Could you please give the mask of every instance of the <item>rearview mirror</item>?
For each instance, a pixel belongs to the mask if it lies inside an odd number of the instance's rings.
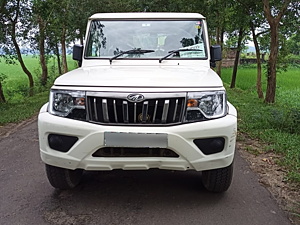
[[[210,47],[210,54],[211,58],[210,62],[212,67],[215,67],[216,65],[215,61],[216,62],[217,61],[221,61],[222,59],[222,53],[221,46],[219,45],[214,45]]]
[[[78,62],[79,66],[81,66],[83,54],[83,45],[81,45],[75,44],[73,47],[73,60],[79,61]]]

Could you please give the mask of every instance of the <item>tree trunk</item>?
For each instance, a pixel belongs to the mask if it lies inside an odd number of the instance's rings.
[[[0,81],[0,103],[5,103],[6,101],[3,91],[2,87],[2,83]]]
[[[233,70],[231,83],[230,88],[235,88],[237,73],[238,64],[241,50],[241,45],[244,33],[244,29],[242,28],[240,28],[239,32],[238,43],[237,50],[235,58]]]
[[[270,54],[268,63],[267,80],[267,87],[265,101],[267,103],[275,103],[276,87],[276,67],[278,54],[279,42],[279,24],[281,19],[286,11],[291,0],[285,0],[283,1],[283,5],[281,9],[275,17],[273,15],[274,11],[270,6],[269,0],[262,0],[263,2],[264,7],[263,8],[265,16],[270,26],[271,37],[270,50]]]
[[[15,20],[12,24],[12,35],[11,33],[13,43],[17,54],[18,60],[22,68],[22,69],[27,76],[29,80],[29,96],[33,96],[33,94],[34,82],[33,77],[29,70],[27,68],[23,60],[19,46],[16,39],[16,22]]]
[[[62,37],[61,35],[61,40],[62,56],[63,73],[67,73],[68,71],[67,61],[66,46],[66,40],[65,36],[66,34],[66,30],[67,29],[63,28]]]
[[[39,30],[40,35],[39,39],[39,43],[40,59],[41,68],[42,68],[41,84],[44,86],[47,84],[48,76],[48,71],[45,54],[45,32],[44,34],[45,28],[44,23],[41,17],[38,18]]]
[[[221,34],[220,39],[220,43],[218,43],[221,47],[221,49],[223,49],[224,37],[224,28],[222,28],[221,31],[220,36]],[[222,62],[222,60],[218,62],[217,63],[217,74],[221,77]]]
[[[272,23],[272,25],[270,24],[271,35],[270,52],[269,59],[267,67],[267,86],[265,102],[268,103],[273,103],[275,102],[276,88],[276,68],[278,53],[279,38],[278,37],[278,25],[280,24]]]
[[[60,76],[62,73],[61,63],[59,51],[58,43],[56,43],[55,46],[55,54],[57,58],[58,70]]]
[[[84,34],[85,36],[84,31],[80,30],[80,44],[83,45],[84,45]]]
[[[262,99],[264,96],[262,88],[262,75],[261,70],[262,72],[261,65],[260,50],[256,34],[255,35],[255,30],[254,25],[251,21],[250,25],[252,33],[254,45],[255,45],[256,54],[257,62],[257,79],[256,86],[258,97]]]

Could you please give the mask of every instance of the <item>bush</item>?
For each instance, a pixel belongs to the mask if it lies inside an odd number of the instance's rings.
[[[280,109],[272,108],[271,111],[270,115],[271,115],[268,119],[269,122],[272,128],[278,129],[292,134],[300,134],[300,109],[296,108],[284,109]]]

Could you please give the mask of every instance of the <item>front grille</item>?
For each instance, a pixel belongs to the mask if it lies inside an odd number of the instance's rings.
[[[106,147],[98,150],[93,154],[93,157],[161,157],[174,158],[178,158],[179,156],[178,154],[173,151],[169,149],[161,148],[122,148],[110,147]]]
[[[181,93],[179,97],[176,93],[174,98],[170,93],[165,96],[162,93],[159,98],[157,93],[154,97],[156,98],[151,98],[151,94],[145,95],[145,100],[141,102],[129,102],[126,98],[129,94],[123,94],[123,96],[117,97],[110,97],[106,92],[105,96],[101,96],[98,92],[97,96],[91,96],[87,95],[88,111],[88,117],[89,121],[94,122],[108,124],[143,124],[147,125],[154,124],[154,125],[179,123],[182,121],[182,117],[185,106],[185,95]]]

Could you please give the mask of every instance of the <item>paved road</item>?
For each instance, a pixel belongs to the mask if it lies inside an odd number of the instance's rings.
[[[214,194],[206,192],[200,182],[201,173],[193,172],[178,172],[158,170],[138,171],[86,172],[84,178],[83,183],[76,189],[69,191],[58,191],[52,188],[46,178],[44,166],[39,157],[36,120],[7,137],[0,137],[0,225],[10,225],[47,224],[62,225],[103,224],[107,225],[118,224],[166,224],[175,225],[179,224],[232,225],[285,225],[290,224],[286,214],[280,209],[268,191],[258,183],[258,178],[252,173],[244,160],[238,156],[235,165],[235,174],[232,186],[225,194]]]

